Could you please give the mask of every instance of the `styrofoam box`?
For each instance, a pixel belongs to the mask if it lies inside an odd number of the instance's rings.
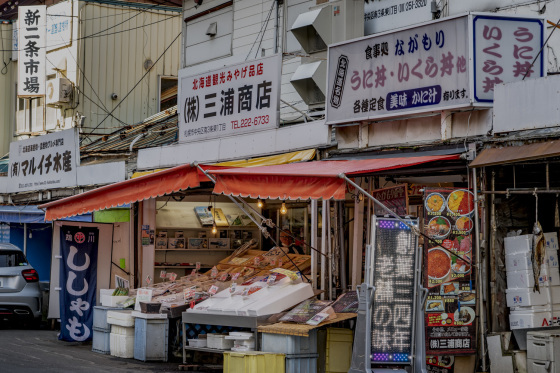
[[[125,327],[116,325],[112,325],[111,328],[111,333],[114,334],[126,336],[130,337],[131,336],[133,337],[135,334],[135,327]]]
[[[110,351],[112,356],[124,358],[134,358],[134,336],[128,336],[110,333]]]
[[[558,237],[556,233],[557,232],[552,232],[548,233],[544,233],[544,235],[546,242],[546,248],[550,250],[559,250]]]
[[[93,328],[92,351],[103,354],[110,354],[110,332]]]
[[[513,329],[536,328],[560,325],[560,308],[555,304],[552,311],[544,311],[540,312],[530,311],[511,311],[509,316],[510,328]]]
[[[524,235],[512,237],[504,237],[505,256],[509,255],[530,252],[532,247],[532,243],[533,235],[531,234],[529,235]]]
[[[129,296],[111,296],[115,289],[100,289],[100,291],[101,305],[107,307],[113,307],[117,306],[118,303],[121,303],[127,300]]]
[[[532,288],[535,284],[534,278],[532,270],[526,270],[524,271],[512,271],[506,272],[507,280],[507,289],[522,288]],[[545,270],[541,270],[541,273],[539,277],[539,284],[542,286],[555,286],[560,285],[560,274],[557,268],[551,268],[549,271]]]
[[[231,340],[225,339],[226,336],[222,334],[214,333],[209,333],[207,337],[207,347],[210,348],[216,349],[227,350],[231,349],[234,345],[234,340]]]
[[[107,314],[107,323],[112,325],[116,325],[126,327],[134,327],[134,319],[131,314],[132,310],[124,310],[122,311],[109,311]]]
[[[558,367],[558,363],[547,361],[537,360],[527,358],[527,373],[559,373]]]
[[[560,303],[560,286],[551,286],[550,288],[546,288],[541,289],[540,293],[533,291],[533,288],[506,289],[506,301],[508,307],[522,307],[546,305],[550,303]],[[552,302],[549,295],[549,289],[552,297]]]
[[[520,253],[516,254],[506,255],[505,258],[506,271],[532,270],[532,252],[527,252],[525,253]],[[558,250],[552,250],[546,249],[545,254],[541,268],[558,268]]]
[[[556,331],[531,331],[527,333],[527,357],[531,359],[550,361],[556,361],[560,362],[560,333],[557,329]]]

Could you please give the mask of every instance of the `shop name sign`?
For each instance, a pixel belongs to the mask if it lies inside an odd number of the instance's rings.
[[[181,78],[179,93],[179,142],[187,142],[247,133],[276,127],[278,122],[279,98],[281,79],[281,55],[275,55],[270,57],[249,61],[204,73]]]
[[[546,76],[543,53],[531,64],[543,46],[544,20],[540,18],[506,17],[473,13],[468,15],[427,23],[421,26],[383,34],[328,47],[327,124],[372,120],[475,106],[490,106],[493,102],[494,85],[529,78]]]
[[[36,137],[27,140],[15,141],[10,144],[9,167],[8,173],[9,177],[8,188],[9,193],[77,186],[77,166],[79,165],[78,134],[76,128]]]
[[[364,4],[364,35],[369,35],[393,29],[404,27],[415,24],[432,20],[431,1],[425,0],[384,0],[382,1],[369,1]]]
[[[46,10],[46,6],[41,5],[39,6],[19,6],[18,11],[18,35],[19,39],[18,46],[18,96],[23,97],[36,97],[45,95],[46,63],[46,27],[47,23]]]

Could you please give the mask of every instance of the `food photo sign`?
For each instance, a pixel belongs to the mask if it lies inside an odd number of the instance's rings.
[[[425,306],[426,336],[426,354],[431,355],[450,355],[471,354],[476,352],[476,327],[475,322],[476,300],[475,283],[476,275],[471,265],[475,260],[472,243],[473,231],[474,197],[471,191],[463,189],[425,188],[424,206],[425,210],[424,234],[431,239],[425,239],[424,261],[425,265],[424,282],[429,291]]]

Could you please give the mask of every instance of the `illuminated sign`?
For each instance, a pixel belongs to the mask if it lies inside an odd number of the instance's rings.
[[[395,219],[382,218],[375,221],[373,262],[374,272],[373,282],[375,287],[374,300],[372,310],[371,337],[371,357],[372,363],[410,363],[413,352],[415,303],[417,282],[416,275],[418,238],[408,226]],[[412,225],[417,225],[417,220],[406,220]]]

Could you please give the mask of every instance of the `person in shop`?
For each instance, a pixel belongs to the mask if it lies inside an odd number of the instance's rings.
[[[304,254],[302,241],[294,238],[296,236],[289,230],[289,226],[283,226],[280,232],[280,241],[283,247],[288,249],[288,253],[294,254],[298,254],[302,255]]]

